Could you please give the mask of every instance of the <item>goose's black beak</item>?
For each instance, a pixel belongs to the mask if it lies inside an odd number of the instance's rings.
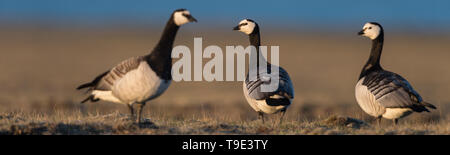
[[[197,21],[193,16],[189,15],[184,15],[188,18],[189,22],[197,22]]]
[[[364,30],[362,30],[357,33],[359,35],[363,35],[364,34]]]
[[[234,30],[240,30],[240,28],[241,27],[237,26],[232,29]]]

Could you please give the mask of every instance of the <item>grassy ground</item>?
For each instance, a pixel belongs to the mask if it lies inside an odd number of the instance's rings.
[[[391,120],[383,120],[380,128],[372,118],[360,111],[357,106],[345,106],[337,105],[319,106],[311,104],[294,105],[289,109],[285,119],[280,126],[278,120],[278,115],[266,115],[267,120],[264,125],[257,117],[255,113],[244,102],[225,105],[217,105],[213,103],[181,105],[165,105],[158,103],[145,107],[145,123],[139,125],[130,120],[127,106],[107,103],[92,103],[84,105],[69,101],[49,101],[45,103],[34,103],[32,111],[13,111],[0,114],[0,134],[311,134],[315,135],[320,134],[450,134],[449,118],[436,112],[425,114],[415,114],[406,119],[401,120],[398,126],[392,126]]]
[[[129,122],[127,106],[103,102],[79,104],[85,94],[74,89],[80,84],[88,81],[122,60],[132,56],[143,55],[150,51],[158,39],[160,29],[81,29],[69,29],[45,27],[5,27],[0,30],[0,69],[2,73],[0,79],[0,134],[450,134],[450,96],[448,95],[450,88],[449,36],[412,35],[387,32],[382,62],[385,68],[396,72],[407,78],[424,99],[436,105],[438,109],[428,113],[416,113],[400,121],[399,126],[392,126],[391,120],[383,120],[381,127],[374,125],[374,120],[361,110],[354,99],[354,86],[360,71],[369,54],[370,44],[369,40],[355,36],[355,32],[325,33],[286,32],[262,29],[263,45],[280,45],[280,63],[290,74],[294,84],[296,94],[293,105],[289,109],[282,125],[277,125],[277,115],[268,115],[269,120],[264,124],[257,120],[256,114],[245,101],[242,92],[242,82],[174,82],[163,95],[147,104],[144,111],[147,121],[142,126]],[[192,49],[193,37],[203,37],[203,45],[217,45],[221,47],[228,45],[247,45],[248,39],[240,33],[213,31],[202,31],[188,27],[182,28],[175,44],[188,45]]]

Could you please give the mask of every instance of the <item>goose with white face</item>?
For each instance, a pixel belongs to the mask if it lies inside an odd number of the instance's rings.
[[[179,26],[180,26],[187,23],[192,22],[197,22],[197,20],[193,17],[192,16],[188,10],[184,9],[178,9],[180,10],[176,10],[173,15],[173,19],[176,25]]]
[[[237,30],[244,33],[248,35],[252,33],[254,30],[256,26],[256,24],[253,20],[247,19],[243,19],[245,20],[240,21],[239,25],[233,28],[235,29],[232,30]]]
[[[371,22],[367,23],[366,23],[363,28],[358,34],[359,35],[367,37],[373,40],[377,38],[380,34],[382,30],[381,25],[377,23]]]

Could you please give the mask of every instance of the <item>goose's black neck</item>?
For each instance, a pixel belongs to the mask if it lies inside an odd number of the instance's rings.
[[[256,25],[252,33],[250,34],[249,35],[250,44],[253,46],[258,47],[261,45],[260,40],[260,36],[259,27]]]
[[[260,54],[261,56],[259,47],[261,46],[260,38],[260,34],[259,27],[260,26],[256,25],[252,33],[250,34],[249,35],[250,44],[256,48],[257,63],[256,65],[258,69],[257,71],[259,72]],[[266,58],[261,58],[264,59]]]
[[[161,78],[167,80],[171,80],[171,75],[172,61],[171,54],[173,46],[173,45],[179,26],[175,24],[173,18],[173,13],[171,17],[168,21],[163,32],[159,42],[150,54],[146,56],[146,58],[147,62],[155,73]]]
[[[179,26],[174,23],[173,16],[167,21],[165,28],[160,39],[160,40],[156,46],[152,54],[160,54],[169,55],[170,58],[171,53],[164,50],[172,49],[173,45]]]
[[[375,71],[382,70],[382,68],[380,64],[380,60],[382,52],[383,45],[384,39],[384,34],[382,30],[376,39],[372,40],[372,46],[370,56],[363,69],[362,70],[362,71],[359,78],[360,79],[365,76],[371,72]]]

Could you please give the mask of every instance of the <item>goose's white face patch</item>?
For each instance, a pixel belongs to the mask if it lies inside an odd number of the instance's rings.
[[[252,33],[256,25],[254,22],[249,21],[246,19],[242,20],[239,24],[239,31],[240,31],[248,35]]]
[[[381,29],[378,25],[375,25],[370,23],[366,23],[363,28],[364,35],[363,33],[362,36],[365,36],[373,40],[373,39],[377,38],[380,33]]]
[[[174,18],[173,18],[176,25],[180,26],[189,22],[189,19],[184,15],[190,15],[190,12],[186,10],[182,11],[179,11],[174,13]]]

